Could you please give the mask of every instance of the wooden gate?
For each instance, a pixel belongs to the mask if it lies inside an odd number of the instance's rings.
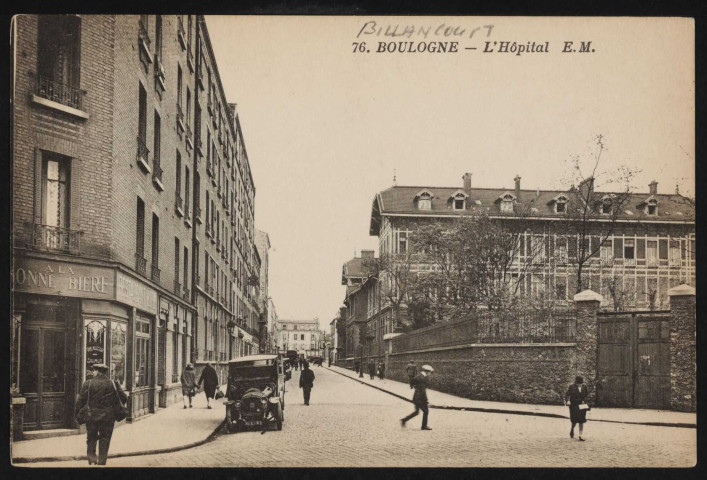
[[[607,314],[598,317],[598,368],[597,405],[605,407],[666,408],[670,406],[670,333],[669,329],[670,315],[665,312],[639,312],[635,313]]]

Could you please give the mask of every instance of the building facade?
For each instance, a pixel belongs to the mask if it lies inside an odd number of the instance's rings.
[[[227,337],[240,339],[239,354],[257,350],[257,255],[254,244],[254,188],[237,114],[225,101],[202,16],[20,15],[13,20],[12,145],[13,308],[11,385],[16,432],[53,429],[76,429],[72,408],[79,389],[94,363],[108,363],[112,375],[130,394],[128,422],[180,399],[179,375],[187,361],[226,360]],[[213,73],[209,93],[198,75],[208,67]],[[205,106],[218,97],[218,122]],[[208,151],[209,173],[203,153]],[[211,201],[207,215],[201,208]]]
[[[319,355],[320,339],[319,321],[316,319],[279,319],[275,321],[274,337],[279,353],[285,355],[288,350],[295,350],[301,357],[308,358],[311,356]]]
[[[518,295],[525,298],[542,298],[556,305],[566,305],[577,291],[576,260],[584,242],[585,251],[597,251],[584,264],[582,290],[591,289],[603,295],[602,308],[637,309],[665,309],[669,306],[668,290],[683,283],[695,285],[695,240],[694,205],[680,194],[660,194],[656,182],[650,183],[648,192],[627,194],[619,212],[613,213],[612,198],[618,198],[620,194],[593,191],[593,181],[586,180],[579,188],[590,188],[592,214],[587,217],[587,233],[583,238],[570,232],[569,223],[579,221],[568,216],[568,208],[574,197],[573,191],[521,190],[519,177],[515,177],[515,189],[471,188],[471,174],[466,173],[462,187],[417,187],[395,186],[377,194],[373,202],[370,234],[379,237],[380,252],[392,256],[404,254],[409,250],[409,237],[420,226],[483,212],[499,222],[522,222],[526,231],[521,235],[519,253],[513,260],[519,280]]]
[[[260,258],[259,281],[259,294],[257,300],[259,312],[259,327],[260,353],[272,353],[271,325],[268,311],[269,305],[269,292],[268,288],[269,278],[269,251],[271,247],[269,237],[267,233],[256,229],[256,234],[255,238],[256,246]]]

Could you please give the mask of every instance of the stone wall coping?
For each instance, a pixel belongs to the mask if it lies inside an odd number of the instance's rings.
[[[602,302],[604,298],[600,294],[588,289],[578,293],[573,297],[574,302],[591,301],[595,301]]]
[[[415,350],[411,350],[403,352],[393,352],[388,355],[393,356],[417,353],[423,353],[430,352],[451,350],[469,348],[515,348],[519,347],[523,348],[538,347],[542,348],[555,347],[561,347],[565,348],[570,347],[576,347],[577,343],[475,343],[471,344],[467,344],[447,346],[432,347],[424,349]]]
[[[696,289],[690,285],[684,284],[680,285],[672,288],[668,290],[667,294],[672,297],[673,296],[696,296]]]

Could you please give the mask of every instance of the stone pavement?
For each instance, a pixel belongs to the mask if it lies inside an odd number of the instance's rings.
[[[181,402],[159,410],[155,413],[132,423],[127,423],[115,428],[110,445],[109,458],[176,451],[196,446],[204,443],[218,430],[225,418],[225,408],[220,400],[211,401],[212,409],[206,409],[206,398],[202,390],[193,398],[193,408],[184,409]],[[82,434],[11,442],[12,463],[20,463],[67,460],[87,460],[86,451],[86,433]]]
[[[109,459],[107,467],[197,467],[206,468],[281,467],[287,468],[336,467],[572,467],[691,467],[697,462],[697,430],[693,428],[676,428],[589,421],[584,430],[585,442],[569,438],[569,420],[561,418],[442,409],[430,410],[430,431],[420,431],[420,415],[402,428],[398,420],[413,409],[409,402],[325,368],[314,367],[315,379],[310,406],[303,405],[302,390],[298,388],[299,372],[295,371],[287,384],[285,417],[282,431],[269,430],[264,435],[257,429],[231,434],[221,431],[202,445],[172,453],[131,456]],[[90,468],[85,460],[19,464],[31,468]]]
[[[542,405],[472,400],[433,390],[428,388],[428,396],[431,408],[475,411],[493,413],[500,413],[560,418],[569,418],[568,408],[562,404],[554,405]],[[696,428],[696,414],[663,410],[607,408],[593,407],[586,417],[593,421],[662,426],[687,427]],[[331,365],[327,368],[335,372],[349,377],[355,380],[406,400],[412,400],[412,391],[408,384],[389,379],[377,379],[371,380],[367,373],[361,379],[355,371]],[[434,384],[434,372],[430,383]]]

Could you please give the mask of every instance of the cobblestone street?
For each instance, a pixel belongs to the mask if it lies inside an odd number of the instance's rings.
[[[299,372],[293,372],[293,377],[287,384],[284,430],[267,432],[251,431],[229,435],[224,433],[205,445],[174,453],[109,459],[108,465],[116,467],[376,467],[541,467],[545,466],[620,467],[689,467],[696,463],[696,429],[629,425],[588,421],[585,431],[586,443],[568,438],[569,422],[563,419],[431,409],[429,423],[433,431],[420,431],[421,415],[409,422],[407,428],[400,427],[399,418],[412,411],[412,404],[326,369],[314,367],[316,378],[310,407],[304,406],[298,384]],[[66,467],[87,466],[84,462],[27,463],[28,467]]]

